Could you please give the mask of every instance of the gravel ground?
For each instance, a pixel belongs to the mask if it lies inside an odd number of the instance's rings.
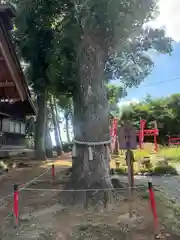
[[[159,188],[165,193],[166,197],[173,200],[178,204],[180,204],[180,176],[169,176],[161,177],[155,176],[151,177],[145,176],[135,176],[135,185],[147,185],[148,187],[148,181],[151,180],[153,184],[153,186]],[[127,182],[128,180],[129,179],[125,176],[113,176],[115,177],[119,179],[121,180],[119,181]]]

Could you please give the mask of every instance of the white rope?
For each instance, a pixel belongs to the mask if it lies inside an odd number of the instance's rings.
[[[51,169],[52,168],[48,168],[48,169],[37,177],[33,179],[25,184],[21,185],[23,187],[20,187],[19,191],[22,191],[23,190],[27,187],[32,183],[35,182],[40,178],[46,173],[50,171]]]
[[[1,209],[5,208],[8,204],[10,202],[5,201],[7,202],[3,202],[3,201],[8,199],[9,198],[13,196],[13,192],[12,194],[10,194],[1,198],[0,201],[0,209]]]
[[[9,198],[13,196],[13,192],[12,194],[10,194],[1,198],[0,199],[0,203]]]
[[[85,192],[98,191],[111,191],[122,190],[122,191],[127,190],[132,187],[128,187],[126,188],[109,188],[101,189],[103,188],[99,189],[63,189],[65,190],[59,189],[45,189],[31,188],[27,188],[23,190],[25,191],[34,191],[49,192],[80,192],[87,191]],[[144,186],[139,186],[137,187],[133,187],[133,189],[141,189],[143,188],[144,190]]]
[[[77,144],[81,145],[94,146],[105,145],[111,143],[112,140],[111,139],[104,141],[95,142],[87,141],[89,142],[83,141],[74,140],[74,143]]]
[[[72,156],[75,157],[77,156],[76,145],[76,144],[83,145],[87,145],[88,147],[89,160],[92,161],[93,159],[92,145],[93,146],[95,146],[106,145],[112,142],[112,140],[111,139],[104,141],[95,142],[89,141],[88,142],[84,141],[79,141],[75,139],[74,142],[72,150]]]

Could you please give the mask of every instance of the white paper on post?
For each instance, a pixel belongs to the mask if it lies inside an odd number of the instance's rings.
[[[127,122],[123,124],[125,125],[121,127],[119,131],[119,148],[122,149],[127,149],[127,141],[129,141],[129,148],[132,149],[137,149],[137,145],[136,130],[135,128],[131,123]]]

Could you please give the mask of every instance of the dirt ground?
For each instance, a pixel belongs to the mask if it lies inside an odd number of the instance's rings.
[[[130,221],[128,213],[129,209],[129,203],[127,200],[127,191],[121,190],[114,192],[111,204],[109,209],[102,212],[95,212],[90,210],[85,210],[80,207],[71,205],[62,201],[61,196],[62,192],[56,191],[54,189],[63,189],[62,179],[65,179],[63,167],[65,167],[63,160],[56,161],[56,178],[52,184],[51,171],[47,172],[36,182],[28,186],[29,190],[24,190],[19,193],[19,224],[15,229],[14,219],[12,213],[13,205],[12,196],[0,202],[0,240],[23,240],[27,239],[50,240],[98,240],[127,240],[150,240],[154,239],[154,232],[152,216],[147,198],[143,197],[142,191],[135,192],[132,206],[133,212],[133,216]],[[34,164],[31,167],[23,169],[14,169],[9,171],[6,175],[0,179],[0,198],[12,193],[14,183],[21,185],[29,181],[43,173],[52,163],[50,162],[41,166]],[[173,234],[171,229],[161,224],[160,228],[162,235],[162,239],[169,240],[178,240],[180,236]],[[166,207],[159,203],[158,209],[162,213],[166,213]]]

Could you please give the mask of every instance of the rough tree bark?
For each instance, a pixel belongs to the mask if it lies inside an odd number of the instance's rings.
[[[74,127],[75,139],[79,141],[92,142],[102,142],[110,140],[108,114],[109,116],[108,107],[108,102],[106,88],[103,79],[106,57],[101,45],[96,42],[90,37],[86,35],[81,39],[79,55],[79,83],[78,81],[76,92],[73,97],[74,105]],[[73,161],[72,172],[72,181],[74,188],[97,189],[108,189],[112,187],[109,171],[109,156],[107,148],[107,145],[93,146],[93,160],[89,162],[88,149],[87,145],[76,145],[76,157]],[[98,207],[108,201],[110,191],[100,191],[84,192],[84,196],[86,199],[86,204],[90,203],[98,203]]]
[[[48,94],[46,90],[43,92],[42,92],[37,96],[38,112],[36,123],[35,143],[36,160],[46,160],[46,151],[45,146],[46,128],[47,108],[47,104]]]
[[[62,151],[61,147],[60,140],[58,132],[58,129],[59,127],[57,123],[55,114],[54,110],[56,109],[54,109],[55,107],[53,103],[51,96],[50,99],[50,106],[52,115],[52,119],[54,127],[55,137],[56,147],[57,155],[60,156]]]

